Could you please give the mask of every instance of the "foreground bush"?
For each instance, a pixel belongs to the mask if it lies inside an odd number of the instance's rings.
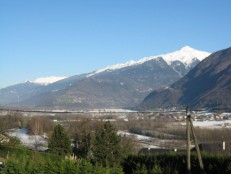
[[[25,157],[21,158],[12,157],[6,162],[6,166],[4,169],[1,173],[2,174],[55,174],[107,174],[123,174],[122,169],[118,168],[110,168],[99,166],[95,166],[93,165],[89,162],[85,160],[80,160],[64,159],[60,161],[55,161],[49,160],[45,161],[41,160],[42,161],[36,161],[24,156]]]
[[[183,174],[187,173],[186,167],[187,165],[186,159],[186,154],[182,153],[168,153],[168,154],[146,155],[147,156],[142,155],[136,156],[138,155],[130,156],[124,161],[123,166],[124,172],[127,174],[149,173],[152,174]],[[205,172],[208,174],[230,174],[231,172],[231,155],[216,155],[202,154]],[[192,154],[191,159],[191,173],[200,173],[199,163],[198,162],[196,154]]]
[[[121,168],[117,167],[104,167],[100,165],[94,165],[88,161],[83,159],[78,159],[71,157],[66,157],[50,153],[43,153],[31,150],[24,148],[15,148],[0,146],[0,151],[5,157],[9,151],[9,158],[6,160],[5,167],[0,173],[3,174],[122,174],[123,172]]]

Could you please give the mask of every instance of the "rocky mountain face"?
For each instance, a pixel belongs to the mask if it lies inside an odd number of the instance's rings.
[[[170,85],[179,79],[192,69],[197,64],[203,59],[209,55],[209,53],[196,50],[189,47],[185,47],[180,50],[168,54],[143,58],[138,61],[130,61],[123,64],[114,65],[98,70],[94,72],[70,77],[45,86],[40,85],[35,88],[28,89],[25,91],[20,91],[20,100],[17,104],[26,107],[53,108],[78,109],[112,108],[126,108],[135,106],[142,102],[143,99],[152,91],[161,87],[165,87]],[[3,89],[0,90],[0,105],[16,105],[17,94],[14,94],[15,98],[10,98],[6,100],[8,92],[13,89],[17,92],[17,84],[16,86]],[[2,99],[5,94],[6,98]]]
[[[212,54],[201,62],[185,76],[169,87],[156,90],[152,92],[147,96],[139,107],[141,109],[167,108],[170,107],[181,107],[190,106],[196,108],[209,108],[230,107],[231,103],[231,48],[229,48],[214,53]]]

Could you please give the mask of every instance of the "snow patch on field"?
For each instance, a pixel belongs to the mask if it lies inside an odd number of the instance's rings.
[[[43,146],[46,146],[47,145],[47,141],[46,137],[38,135],[30,135],[28,134],[28,130],[26,129],[15,129],[17,130],[12,130],[8,132],[8,134],[9,136],[18,138],[22,144],[23,145],[30,148],[37,148],[39,150],[46,150],[47,148]]]
[[[150,140],[151,138],[152,137],[140,135],[132,133],[131,133],[124,131],[118,131],[118,133],[117,131],[118,135],[132,137],[138,140]]]
[[[198,127],[211,128],[217,128],[230,127],[231,129],[231,120],[223,120],[221,121],[193,121],[193,125]],[[184,125],[187,123],[182,123],[182,125]]]

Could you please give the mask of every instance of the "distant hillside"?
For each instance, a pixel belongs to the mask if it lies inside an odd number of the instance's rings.
[[[20,102],[21,102],[29,98],[34,95],[38,94],[38,93],[43,87],[42,85],[34,83],[26,82],[25,83],[21,83],[16,85],[10,86],[9,87],[0,89],[0,105],[5,105],[10,103],[14,103],[18,106]]]
[[[174,107],[180,107],[188,105],[192,107],[200,108],[209,107],[231,107],[231,47],[214,53],[212,54],[201,62],[185,76],[175,83],[169,87],[156,90],[148,95],[144,100],[140,106],[139,105],[140,109],[146,109]]]

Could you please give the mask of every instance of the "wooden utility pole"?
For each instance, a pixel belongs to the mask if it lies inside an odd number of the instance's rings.
[[[186,109],[186,120],[187,136],[187,174],[191,174],[191,156],[190,149],[191,151],[190,147],[190,143],[191,145],[190,140],[190,121],[189,121],[191,116],[189,110],[188,106]]]
[[[199,147],[196,136],[191,117],[191,113],[190,112],[189,107],[186,107],[186,117],[187,115],[186,119],[187,133],[187,173],[190,174],[191,174],[191,157],[190,159],[191,154],[190,143],[191,145],[190,140],[190,131],[191,129],[192,133],[196,149],[198,159],[200,167],[201,173],[202,174],[204,174],[204,168],[201,155]]]

